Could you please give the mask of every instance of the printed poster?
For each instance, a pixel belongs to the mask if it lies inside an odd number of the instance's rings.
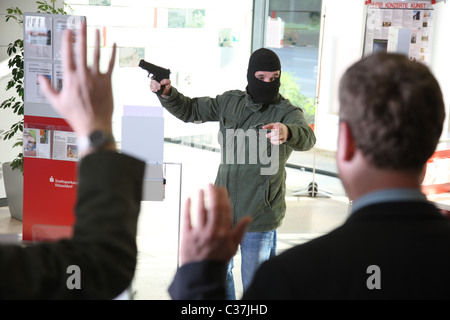
[[[368,6],[367,13],[364,47],[364,56],[380,51],[387,51],[389,38],[390,28],[403,28],[409,30],[409,58],[412,60],[430,64],[432,43],[433,21],[434,16],[433,5],[428,1],[375,1]]]

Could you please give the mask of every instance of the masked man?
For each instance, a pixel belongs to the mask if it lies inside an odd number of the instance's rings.
[[[169,79],[164,79],[159,83],[152,79],[150,87],[153,92],[158,92],[164,84],[163,92],[159,96],[162,105],[177,118],[185,122],[199,122],[218,121],[220,125],[218,139],[221,146],[222,158],[215,184],[226,188],[231,201],[233,216],[232,221],[234,225],[244,216],[250,216],[252,221],[241,245],[241,266],[242,282],[244,291],[250,283],[254,272],[260,264],[276,254],[277,229],[281,224],[286,212],[285,191],[285,182],[286,176],[285,165],[292,151],[307,151],[315,145],[315,136],[305,120],[302,109],[293,105],[279,94],[281,71],[281,64],[279,58],[273,51],[263,48],[255,51],[250,57],[247,76],[248,84],[246,91],[236,90],[228,91],[214,98],[208,97],[190,98],[183,95],[172,86]],[[236,299],[232,272],[233,260],[229,264],[227,279],[227,298]]]

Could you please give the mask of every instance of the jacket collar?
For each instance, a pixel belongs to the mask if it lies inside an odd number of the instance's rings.
[[[359,209],[372,204],[387,202],[412,201],[418,201],[427,202],[426,196],[422,193],[420,189],[414,188],[391,188],[387,189],[383,189],[367,193],[359,198],[355,201],[352,207],[352,212],[356,211]]]
[[[246,102],[246,106],[252,110],[254,112],[262,110],[265,106],[275,105],[280,103],[283,99],[283,98],[280,93],[277,96],[272,102],[268,104],[264,104],[260,103],[258,104],[253,102],[252,98],[246,89],[245,94]]]
[[[438,219],[447,220],[449,219],[443,216],[435,205],[428,201],[404,201],[398,200],[400,201],[374,203],[354,211],[346,220],[345,224],[350,224],[356,222],[369,221],[373,222],[378,221],[401,220],[408,221],[408,219],[414,219],[418,220],[429,219]]]

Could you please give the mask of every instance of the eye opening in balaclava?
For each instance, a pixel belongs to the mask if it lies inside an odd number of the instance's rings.
[[[262,48],[255,51],[250,57],[249,62],[247,77],[248,82],[247,91],[250,95],[255,103],[259,103],[268,104],[274,100],[278,96],[280,84],[281,70],[281,64],[279,58],[276,53],[271,50],[264,48]],[[265,82],[256,78],[254,74],[258,71],[267,71],[272,72],[280,70],[280,77],[271,82]]]

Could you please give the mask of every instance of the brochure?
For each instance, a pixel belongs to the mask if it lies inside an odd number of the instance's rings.
[[[24,46],[25,58],[36,59],[52,59],[52,18],[44,16],[24,16]]]
[[[43,75],[50,80],[52,79],[52,63],[36,62],[25,62],[25,80],[26,78],[25,86],[25,102],[40,103],[45,103],[47,102],[41,91],[40,85],[38,81],[38,76]]]
[[[53,159],[60,160],[74,161],[78,161],[79,159],[77,140],[76,134],[74,132],[62,131],[55,130],[53,134]]]
[[[50,154],[51,149],[50,146],[50,130],[33,128],[24,128],[23,135],[23,151],[24,157],[30,157],[43,158],[50,159],[51,155]]]

